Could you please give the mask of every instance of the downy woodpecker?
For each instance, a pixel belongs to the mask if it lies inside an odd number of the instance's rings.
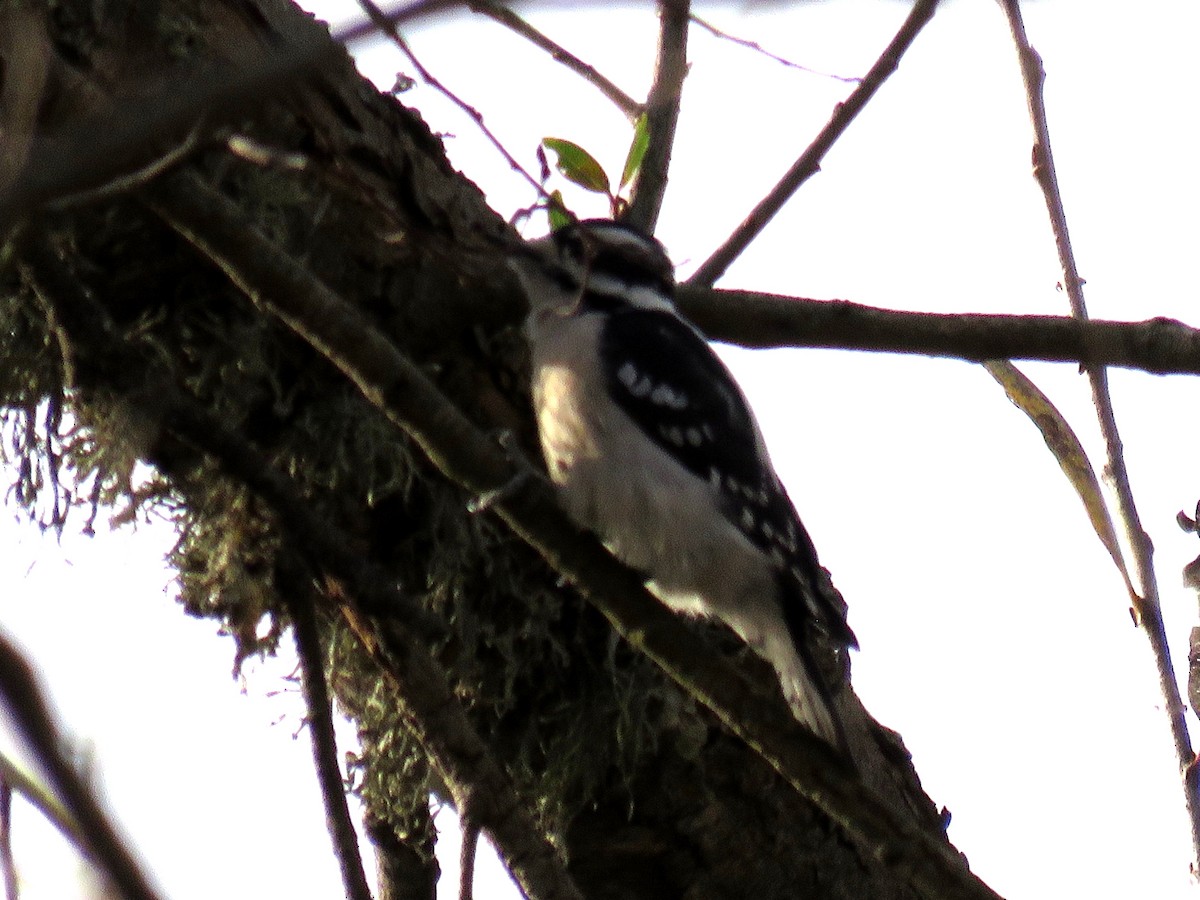
[[[660,242],[610,220],[592,220],[566,226],[529,246],[511,262],[532,305],[526,327],[531,350],[533,400],[546,466],[567,511],[578,524],[594,531],[617,558],[646,575],[648,588],[673,611],[721,620],[775,667],[796,717],[833,746],[845,749],[845,736],[828,688],[813,659],[810,640],[815,630],[837,649],[857,646],[840,601],[819,564],[815,549],[772,465],[758,425],[737,383],[701,335],[676,311],[674,269]]]

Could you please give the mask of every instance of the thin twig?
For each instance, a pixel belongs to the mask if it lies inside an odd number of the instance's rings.
[[[855,776],[841,756],[783,711],[783,698],[765,696],[750,685],[745,675],[707,645],[647,592],[640,574],[618,563],[593,536],[579,529],[560,508],[546,480],[526,477],[490,507],[553,566],[579,587],[625,639],[643,652],[716,715],[800,793],[821,808],[870,858],[884,860],[894,876],[929,898],[995,900],[996,895],[972,873],[944,839],[901,819]],[[154,192],[153,208],[219,266],[255,302],[280,318],[351,379],[363,394],[414,440],[446,477],[478,496],[511,484],[523,470],[490,437],[480,432],[361,312],[321,284],[243,220],[241,211],[195,176],[178,177]],[[461,814],[483,824],[504,853],[506,833],[496,834],[497,823],[510,826],[521,815],[512,802],[478,791],[453,797]],[[414,669],[415,652],[388,662],[403,690],[447,690],[445,680],[426,686],[433,663]],[[438,709],[421,709],[409,718],[430,740],[466,725],[447,724]],[[461,705],[447,698],[445,711],[461,715]],[[476,762],[465,783],[479,785]],[[492,758],[480,747],[484,761]]]
[[[683,85],[687,72],[686,56],[690,6],[690,0],[659,0],[660,38],[654,79],[646,104],[648,145],[637,180],[634,196],[622,219],[649,235],[654,232],[667,186],[670,161],[673,152]]]
[[[480,832],[478,825],[467,819],[461,819],[460,873],[459,900],[473,900],[473,890],[476,858]]]
[[[25,772],[11,759],[0,753],[0,777],[27,803],[41,814],[49,823],[55,827],[67,842],[76,846],[86,845],[86,837],[57,797],[43,785]]]
[[[284,581],[282,587],[292,620],[295,644],[301,667],[303,691],[305,695],[314,762],[323,799],[327,825],[339,865],[347,900],[373,900],[366,877],[357,836],[347,803],[345,785],[338,759],[336,737],[331,716],[331,703],[326,682],[322,651],[311,587],[297,574],[304,569],[299,564],[280,568]]]
[[[159,896],[134,858],[126,841],[121,837],[92,790],[62,753],[62,736],[32,668],[17,648],[0,634],[0,694],[18,734],[30,749],[39,767],[44,771],[51,786],[78,825],[86,841],[78,848],[109,876],[114,887],[125,900],[159,900]]]
[[[971,360],[1018,359],[1079,363],[1135,369],[1161,374],[1200,374],[1200,330],[1171,319],[1158,318],[1140,322],[1085,320],[1068,317],[961,313],[943,314],[906,312],[873,307],[842,300],[820,300],[738,290],[721,290],[683,285],[679,291],[679,307],[709,338],[750,348],[813,347],[906,353]]]
[[[513,171],[517,173],[534,188],[539,198],[549,199],[542,184],[522,166],[487,126],[481,113],[443,85],[417,58],[395,25],[373,0],[357,0],[360,7],[366,12],[374,27],[383,33],[405,56],[424,82],[441,94],[468,116],[483,135],[502,156]]]
[[[632,122],[640,116],[644,107],[602,74],[594,67],[584,62],[557,43],[536,29],[509,7],[490,0],[473,0],[466,4],[470,10],[494,20],[548,53],[557,62],[578,75],[601,92],[611,102]]]
[[[12,809],[13,789],[6,779],[0,778],[0,874],[2,874],[6,900],[18,900],[19,891],[16,867],[12,846]]]
[[[778,183],[737,228],[720,248],[713,253],[689,279],[689,283],[710,286],[720,279],[731,264],[759,234],[805,181],[820,169],[820,163],[827,152],[890,75],[897,69],[900,59],[935,12],[938,0],[917,0],[903,25],[864,78],[844,102],[837,105],[828,123]]]
[[[382,15],[382,21],[391,26],[395,26],[424,17],[430,17],[436,13],[462,5],[462,0],[417,0],[404,7]],[[333,41],[343,44],[349,44],[376,35],[380,29],[380,22],[369,19],[366,21],[347,26],[332,34]]]
[[[1117,497],[1118,513],[1125,527],[1142,596],[1134,598],[1135,610],[1148,638],[1155,663],[1184,790],[1193,841],[1193,870],[1200,870],[1200,802],[1189,774],[1196,759],[1189,736],[1184,705],[1173,667],[1153,563],[1153,545],[1140,520],[1127,469],[1105,369],[1099,365],[1086,367],[1108,459],[1106,467]],[[1082,284],[1075,261],[1052,153],[1043,90],[1045,73],[1040,56],[1029,42],[1017,0],[1000,0],[1017,50],[1034,134],[1033,174],[1043,193],[1056,242],[1064,283],[1074,317],[1088,319]]]
[[[860,77],[850,77],[822,71],[797,63],[766,50],[758,43],[735,36],[718,28],[693,13],[690,17],[691,21],[705,30],[718,39],[727,41],[751,50],[785,66],[813,75],[851,84],[859,84],[864,80]]]
[[[74,206],[84,205],[129,194],[163,175],[194,153],[200,145],[199,138],[200,126],[196,126],[180,143],[172,145],[164,152],[134,170],[122,172],[111,180],[76,193],[56,196],[45,204],[45,209],[51,211],[64,210]]]

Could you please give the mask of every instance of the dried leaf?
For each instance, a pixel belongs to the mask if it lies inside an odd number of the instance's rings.
[[[983,363],[984,367],[1004,389],[1010,400],[1028,416],[1039,429],[1048,447],[1083,503],[1095,532],[1112,559],[1123,579],[1131,597],[1136,597],[1110,515],[1094,470],[1079,439],[1060,412],[1032,381],[1007,360],[994,360]]]

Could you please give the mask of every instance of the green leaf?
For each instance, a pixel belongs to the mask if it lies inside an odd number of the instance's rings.
[[[1028,416],[1039,429],[1045,442],[1084,505],[1095,533],[1113,560],[1131,596],[1136,597],[1114,528],[1094,470],[1079,439],[1060,412],[1032,381],[1007,360],[994,360],[983,363],[984,367],[1004,389],[1010,400]]]
[[[561,191],[557,190],[550,195],[550,202],[547,207],[547,214],[551,231],[556,231],[560,228],[571,223],[572,219],[566,209]]]
[[[647,115],[643,112],[636,121],[633,137],[624,166],[620,184],[622,189],[631,183],[639,173],[649,144],[649,136]]]
[[[570,181],[590,191],[611,196],[609,179],[605,171],[592,155],[575,143],[564,139],[548,137],[542,139],[542,145],[557,155],[556,169]]]

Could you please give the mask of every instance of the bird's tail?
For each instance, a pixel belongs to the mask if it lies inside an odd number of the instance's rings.
[[[793,648],[796,663],[788,673],[781,673],[785,696],[798,720],[844,755],[848,761],[852,759],[844,725],[836,707],[831,693],[805,646],[798,645]]]
[[[780,583],[784,617],[790,637],[790,646],[780,656],[789,662],[779,669],[785,695],[798,719],[849,759],[850,755],[845,728],[836,708],[831,690],[812,654],[810,644],[814,631],[823,634],[827,642],[841,649],[857,646],[857,642],[845,619],[843,611],[834,607],[831,601],[815,587],[808,587],[780,572]],[[811,591],[811,600],[806,594]]]

